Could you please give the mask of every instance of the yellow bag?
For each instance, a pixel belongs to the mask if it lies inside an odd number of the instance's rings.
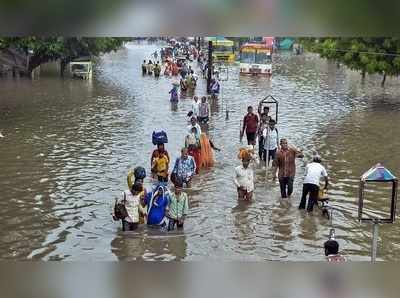
[[[323,200],[327,198],[327,191],[324,189],[320,187],[318,194],[318,200]]]
[[[131,190],[134,183],[135,178],[134,176],[134,172],[131,170],[129,170],[127,177],[127,182],[129,190]]]

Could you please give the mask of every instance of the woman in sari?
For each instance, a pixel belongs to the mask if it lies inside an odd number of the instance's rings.
[[[204,132],[200,136],[200,154],[199,167],[202,168],[209,168],[213,166],[214,165],[214,161],[213,150],[220,151],[220,149],[215,147],[211,140],[210,140]]]

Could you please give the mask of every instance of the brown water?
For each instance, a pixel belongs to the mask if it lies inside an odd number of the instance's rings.
[[[152,130],[166,129],[170,140],[167,149],[175,160],[184,139],[187,113],[191,104],[189,99],[182,99],[176,108],[169,103],[168,93],[172,79],[162,77],[158,80],[141,76],[140,64],[158,45],[131,45],[115,53],[106,55],[97,61],[92,82],[45,77],[35,80],[0,80],[0,131],[4,136],[0,141],[0,198],[0,259],[87,260],[323,260],[322,244],[328,237],[330,225],[317,209],[311,217],[296,209],[300,198],[303,169],[314,149],[321,154],[331,177],[330,197],[335,208],[333,223],[343,252],[352,260],[368,260],[372,227],[359,224],[357,220],[358,177],[375,163],[382,162],[396,174],[400,173],[400,159],[398,155],[400,122],[400,86],[397,80],[389,81],[387,87],[381,88],[378,80],[369,77],[363,85],[358,75],[311,55],[298,56],[282,53],[275,58],[272,80],[263,78],[239,77],[237,66],[229,66],[229,81],[222,82],[222,100],[213,106],[208,134],[223,151],[216,154],[216,167],[196,177],[190,191],[190,213],[183,233],[177,232],[167,234],[142,227],[137,232],[123,233],[110,216],[110,204],[126,186],[126,172],[138,164],[149,168]],[[249,104],[255,105],[267,94],[272,94],[280,101],[279,126],[280,135],[306,152],[306,159],[298,161],[294,195],[291,202],[280,200],[278,185],[266,181],[264,170],[258,168],[254,202],[250,204],[238,203],[232,179],[234,167],[239,164],[236,157],[239,146],[239,122]],[[384,260],[399,260],[400,224],[381,226],[378,256]],[[382,192],[376,190],[369,194],[370,214],[380,214],[376,209],[385,207]],[[205,87],[202,81],[196,91],[201,96]],[[226,105],[230,111],[229,120],[225,119]]]

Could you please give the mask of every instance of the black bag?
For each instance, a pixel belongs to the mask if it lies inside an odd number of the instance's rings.
[[[121,220],[125,219],[128,215],[125,205],[126,201],[126,195],[124,191],[124,198],[123,202],[118,202],[117,198],[114,207],[114,220]]]
[[[135,168],[134,171],[135,180],[138,179],[143,179],[141,180],[145,179],[146,175],[146,170],[142,167],[139,166]]]

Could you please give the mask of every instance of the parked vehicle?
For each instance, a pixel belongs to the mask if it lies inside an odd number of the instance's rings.
[[[87,80],[92,78],[92,62],[90,61],[81,61],[77,62],[71,62],[69,63],[70,67],[70,72],[73,78],[74,77],[79,78]]]

